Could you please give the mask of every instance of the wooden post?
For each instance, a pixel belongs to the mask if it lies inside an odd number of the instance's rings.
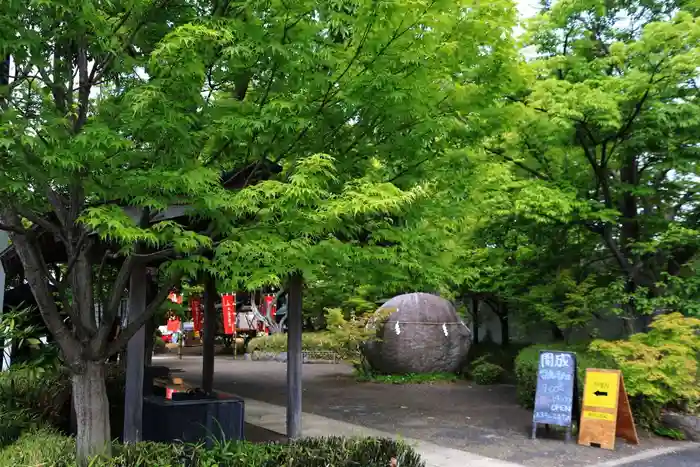
[[[302,396],[302,325],[303,320],[302,313],[302,298],[303,278],[300,273],[295,273],[290,277],[289,288],[288,322],[287,383],[287,436],[291,439],[296,439],[301,436]]]
[[[184,321],[181,317],[180,319],[180,323],[178,339],[178,357],[181,361],[183,352],[182,350],[184,345]]]
[[[141,327],[128,342],[127,349],[127,361],[124,412],[124,443],[136,443],[141,441],[142,425],[145,343],[145,328]],[[142,266],[136,266],[130,276],[127,321],[131,321],[145,312],[146,304],[147,282],[146,268]]]
[[[215,280],[213,276],[207,275],[205,279],[205,295],[204,318],[203,341],[202,390],[208,393],[213,390],[215,340],[215,336],[217,324],[215,304],[218,297]]]
[[[8,370],[11,362],[12,343],[12,339],[8,339],[3,343],[2,362],[0,366],[0,370],[4,371]],[[4,296],[6,275],[1,260],[0,263],[0,315],[2,315],[4,308]],[[0,231],[0,252],[4,251],[9,245],[9,235],[5,231]]]

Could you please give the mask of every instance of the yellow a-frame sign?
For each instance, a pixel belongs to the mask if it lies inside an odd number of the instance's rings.
[[[578,444],[614,450],[615,441],[618,436],[634,444],[639,444],[639,441],[627,394],[624,385],[623,376],[619,370],[594,369],[587,369],[585,378],[583,404],[579,428]]]

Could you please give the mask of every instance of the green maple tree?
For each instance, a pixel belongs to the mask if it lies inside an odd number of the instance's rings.
[[[452,99],[475,100],[499,72],[489,52],[508,47],[514,7],[510,2],[479,3],[430,0],[376,2],[361,0],[331,2],[135,0],[93,3],[82,0],[49,0],[26,2],[10,0],[0,15],[0,229],[8,231],[42,316],[71,371],[78,425],[77,442],[81,465],[92,455],[109,452],[109,412],[104,383],[104,361],[120,350],[160,306],[172,285],[204,273],[217,276],[222,287],[281,284],[296,276],[310,279],[355,264],[366,264],[379,254],[376,248],[363,249],[368,233],[389,228],[390,221],[427,193],[425,179],[397,180],[408,173],[418,174],[422,162],[439,156],[452,144]],[[160,286],[143,314],[132,320],[115,341],[108,337],[130,277],[149,265]],[[53,260],[41,246],[48,237],[64,252],[62,274],[53,274],[48,267]],[[94,277],[104,277],[103,263],[116,267],[112,283],[96,292]],[[101,300],[101,316],[95,314],[95,299]],[[54,302],[52,286],[58,290],[59,300]]]

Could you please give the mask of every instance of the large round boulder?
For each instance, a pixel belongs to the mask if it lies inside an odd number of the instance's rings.
[[[465,362],[472,338],[472,333],[460,318],[451,302],[435,295],[424,293],[411,293],[394,297],[385,303],[375,314],[375,318],[372,322],[377,330],[377,339],[363,344],[363,352],[372,369],[385,373],[396,374],[446,372],[457,372]]]

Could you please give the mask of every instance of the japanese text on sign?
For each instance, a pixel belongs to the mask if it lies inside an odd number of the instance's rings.
[[[572,421],[574,398],[574,386],[576,378],[575,357],[571,353],[554,351],[541,351],[539,360],[535,401],[535,409],[533,415],[533,422],[537,423],[564,426],[570,426]]]
[[[222,310],[223,314],[224,334],[234,334],[236,330],[235,303],[235,294],[223,294],[222,297]]]
[[[540,368],[544,369],[549,368],[566,368],[570,367],[572,359],[569,354],[560,353],[544,352],[540,356]]]

